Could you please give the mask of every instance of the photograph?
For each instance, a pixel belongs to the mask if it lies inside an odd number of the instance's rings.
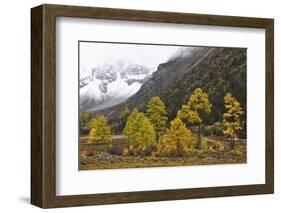
[[[179,166],[219,165],[228,164],[247,164],[247,48],[182,45],[172,44],[133,43],[98,41],[78,41],[78,86],[79,138],[77,142],[79,147],[79,170],[115,169]]]
[[[30,55],[29,102],[31,117],[29,154],[30,178],[28,191],[32,205],[42,208],[53,208],[152,202],[223,197],[274,194],[274,126],[275,121],[274,106],[274,43],[275,21],[272,15],[260,14],[246,16],[247,8],[240,5],[238,11],[221,15],[217,10],[220,6],[209,4],[207,13],[190,12],[190,8],[179,12],[168,7],[158,10],[157,6],[164,6],[157,3],[155,10],[148,7],[115,7],[44,4],[31,8],[31,16],[28,29],[31,36]],[[14,126],[5,124],[10,129]],[[209,205],[201,205],[209,209]]]

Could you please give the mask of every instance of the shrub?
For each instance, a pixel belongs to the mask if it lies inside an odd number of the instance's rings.
[[[235,156],[242,157],[243,156],[243,152],[241,150],[237,150],[237,149],[233,151],[233,153]]]
[[[213,141],[209,141],[209,147],[210,147],[215,151],[224,151],[225,149],[224,145],[221,141],[211,140]]]
[[[86,156],[89,157],[90,157],[94,155],[95,155],[95,151],[93,150],[86,152]]]
[[[225,149],[223,143],[219,143],[219,147],[218,150],[220,151],[224,151]]]
[[[128,156],[129,154],[129,149],[128,148],[124,148],[123,153],[122,151],[122,156]]]
[[[205,136],[224,136],[223,132],[223,128],[222,124],[218,123],[214,123],[216,124],[206,126],[203,128],[202,129],[202,134]]]
[[[87,156],[87,151],[83,150],[83,152],[82,150],[80,155],[82,158],[86,158]]]
[[[208,148],[208,147],[207,143],[206,138],[202,137],[201,142],[201,149],[203,150],[207,150]]]
[[[208,152],[211,153],[215,152],[215,150],[211,145],[208,149]]]

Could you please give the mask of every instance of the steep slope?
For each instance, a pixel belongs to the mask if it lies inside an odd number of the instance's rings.
[[[210,124],[220,120],[224,110],[223,96],[229,91],[239,100],[245,112],[246,108],[246,49],[240,48],[205,48],[194,48],[189,54],[182,56],[182,55],[172,59],[165,63],[159,65],[156,72],[142,85],[139,91],[125,102],[116,106],[99,112],[107,115],[111,120],[115,120],[123,108],[127,106],[131,109],[135,107],[144,110],[149,99],[153,96],[159,96],[165,103],[168,113],[170,119],[174,117],[181,105],[187,101],[194,89],[201,87],[204,91],[208,93],[210,101],[212,102],[212,114],[207,118],[205,118],[205,122]]]
[[[139,90],[141,86],[152,74],[153,70],[140,65],[134,64],[130,64],[123,62],[119,61],[115,63],[108,63],[101,66],[90,69],[81,69],[80,76],[79,88],[80,98],[80,111],[95,111],[104,108],[112,106],[123,102],[133,95]]]

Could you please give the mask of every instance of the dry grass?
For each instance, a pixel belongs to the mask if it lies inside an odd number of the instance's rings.
[[[141,157],[139,156],[129,156],[126,150],[127,145],[126,139],[122,138],[113,138],[112,146],[110,148],[107,144],[99,143],[87,144],[84,138],[81,138],[80,143],[80,169],[84,170],[99,169],[133,168],[152,167],[175,166],[207,165],[220,164],[231,164],[246,163],[246,141],[242,140],[236,141],[235,147],[234,151],[229,149],[229,142],[224,138],[206,138],[207,149],[203,150],[199,150],[195,149],[185,157],[157,157],[153,155]]]

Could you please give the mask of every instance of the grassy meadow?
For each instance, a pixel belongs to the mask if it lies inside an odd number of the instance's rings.
[[[205,150],[194,150],[185,156],[179,157],[173,157],[145,156],[123,156],[123,149],[128,146],[128,140],[124,137],[119,135],[117,136],[113,136],[112,141],[112,147],[109,147],[107,143],[99,142],[101,143],[87,143],[87,137],[80,137],[80,170],[105,169],[132,168],[174,166],[183,166],[202,165],[225,164],[237,164],[246,163],[246,140],[241,139],[236,141],[234,150],[230,150],[230,143],[226,138],[220,137],[204,137],[207,147]],[[196,137],[194,134],[194,142]]]

